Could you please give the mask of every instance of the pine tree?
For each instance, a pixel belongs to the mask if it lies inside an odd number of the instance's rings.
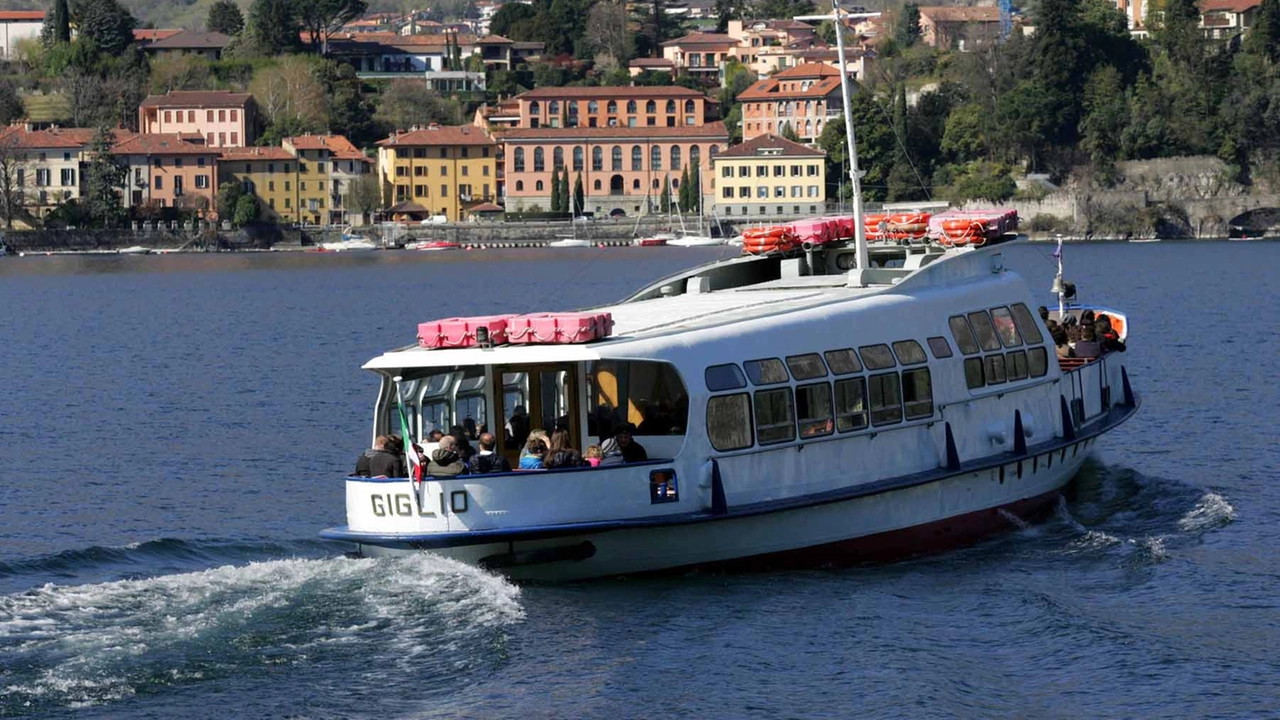
[[[218,0],[210,6],[206,22],[206,26],[209,31],[220,33],[231,36],[239,35],[244,27],[244,17],[238,5],[232,0]]]
[[[55,0],[52,12],[47,15],[41,31],[41,41],[47,47],[51,47],[57,44],[70,42],[70,12],[67,0]]]
[[[682,173],[678,194],[678,209],[682,212],[686,212],[690,209],[689,176],[689,170],[686,165]]]
[[[1268,58],[1272,63],[1280,63],[1280,0],[1262,0],[1253,25],[1245,37],[1243,43],[1244,49],[1248,52]]]
[[[904,48],[912,46],[919,38],[921,34],[919,6],[914,3],[907,3],[903,7],[899,16],[897,25],[894,29],[894,41],[900,47]]]
[[[112,153],[113,137],[110,130],[100,127],[96,132],[89,147],[92,157],[85,170],[85,188],[84,203],[89,214],[97,225],[112,229],[123,222],[125,214],[121,201],[119,189],[123,187],[128,178],[128,167]]]
[[[690,166],[688,184],[687,182],[689,196],[688,203],[690,212],[701,212],[701,171],[699,166],[695,164]]]
[[[249,11],[249,32],[269,54],[279,54],[285,51],[298,48],[301,44],[301,22],[294,3],[290,0],[254,0]]]
[[[78,30],[81,36],[92,39],[104,55],[120,56],[129,45],[133,43],[133,31],[137,24],[136,19],[116,0],[82,0],[76,7],[76,17]]]
[[[581,173],[578,173],[575,181],[573,195],[573,202],[572,211],[575,216],[585,213],[585,192]]]
[[[670,182],[669,176],[664,176],[660,198],[660,211],[665,214],[670,212],[672,200]]]
[[[561,214],[565,211],[561,204],[559,177],[559,168],[553,168],[553,174],[551,180],[550,212],[557,215]]]

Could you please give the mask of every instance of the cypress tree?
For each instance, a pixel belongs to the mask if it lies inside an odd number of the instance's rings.
[[[551,180],[550,212],[554,214],[561,214],[565,211],[561,205],[560,198],[559,169],[553,169],[553,174]]]
[[[52,39],[53,43],[65,43],[70,42],[70,12],[67,0],[55,0],[52,17]]]
[[[682,173],[679,191],[678,202],[678,209],[682,212],[687,212],[690,208],[689,197],[690,199],[689,186],[689,170],[686,165]]]
[[[573,202],[572,211],[575,216],[585,213],[585,193],[581,173],[578,173],[575,182],[573,194]]]
[[[700,209],[701,194],[700,167],[696,164],[691,166],[689,173],[688,187],[689,199],[689,210],[697,213]]]
[[[669,213],[671,209],[671,203],[672,199],[671,195],[670,180],[669,176],[664,176],[659,203],[660,201],[660,211],[663,213]]]

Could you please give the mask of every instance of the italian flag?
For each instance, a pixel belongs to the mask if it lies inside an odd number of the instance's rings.
[[[414,446],[414,441],[411,435],[403,400],[397,383],[397,397],[398,411],[406,457],[409,464],[409,475],[415,484],[415,489],[422,479],[424,473],[422,459],[418,454]]]

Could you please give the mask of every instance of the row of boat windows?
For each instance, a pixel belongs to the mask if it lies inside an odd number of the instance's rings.
[[[956,345],[965,357],[964,369],[967,386],[970,390],[1047,375],[1049,357],[1043,344],[1044,338],[1026,304],[1018,303],[949,317],[948,324]]]
[[[763,386],[823,378],[829,374],[838,376],[870,371],[925,364],[927,360],[924,349],[916,340],[904,340],[886,344],[879,344],[859,347],[856,351],[850,348],[785,357],[785,363],[777,358],[766,358],[744,362],[741,367],[735,363],[710,366],[705,369],[704,378],[709,391],[714,392],[742,389],[748,385]],[[951,357],[952,351],[945,338],[935,336],[927,341],[936,359]]]

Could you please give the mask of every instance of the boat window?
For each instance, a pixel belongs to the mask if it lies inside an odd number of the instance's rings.
[[[985,356],[985,380],[988,385],[1004,383],[1007,379],[1006,375],[1005,360],[1003,355],[996,354]]]
[[[1042,344],[1043,336],[1033,316],[1024,303],[1018,303],[1012,306],[1012,312],[1017,328],[1028,345]]]
[[[743,364],[747,375],[753,385],[767,385],[789,382],[789,377],[787,371],[781,360],[773,358],[748,361]]]
[[[1035,347],[1028,350],[1028,366],[1030,377],[1041,377],[1047,374],[1047,350],[1043,347]]]
[[[688,398],[684,385],[673,366],[662,362],[601,360],[588,365],[588,397],[592,409],[588,422],[588,434],[597,437],[611,437],[615,428],[627,422],[636,426],[635,434],[643,436],[666,435],[683,435],[687,426]]]
[[[855,351],[851,349],[841,349],[826,352],[825,357],[828,365],[832,373],[836,375],[843,375],[862,372],[862,365]]]
[[[861,377],[837,381],[835,385],[835,402],[836,424],[837,430],[843,433],[862,429],[867,427],[868,419],[865,401],[866,393],[866,381]]]
[[[1002,346],[989,316],[985,311],[978,311],[968,314],[968,319],[974,333],[983,350],[991,351],[1000,350]]]
[[[903,371],[902,376],[902,386],[905,414],[908,420],[932,417],[933,411],[931,376],[928,368],[920,368],[915,370]]]
[[[1022,380],[1028,378],[1028,365],[1025,351],[1020,350],[1006,353],[1006,367],[1008,379],[1012,381]]]
[[[882,425],[898,423],[902,420],[902,411],[900,385],[898,373],[886,373],[879,375],[874,375],[869,378],[868,395],[869,399],[871,420],[873,425]]]
[[[985,383],[984,376],[984,365],[982,357],[965,358],[964,364],[964,368],[967,387],[970,389],[978,389],[984,387]]]
[[[942,359],[951,357],[953,353],[946,339],[940,336],[929,337],[927,341],[935,359]]]
[[[762,445],[784,442],[794,440],[796,430],[792,402],[792,394],[790,388],[774,389],[755,392],[755,410],[757,442]]]
[[[832,397],[830,384],[823,382],[799,386],[795,389],[796,401],[796,410],[799,421],[799,430],[801,439],[829,435],[833,430]]]
[[[751,432],[752,422],[749,394],[744,393],[731,395],[716,396],[708,399],[707,412],[707,422],[708,436],[713,447],[721,452],[749,448],[752,444]]]
[[[503,409],[507,416],[503,418],[505,437],[504,449],[509,450],[521,449],[531,428],[527,412],[529,400],[528,393],[528,374],[523,371],[513,373],[502,373],[503,389]]]
[[[913,340],[906,340],[904,341],[898,341],[893,343],[893,350],[899,362],[903,365],[910,365],[921,364],[927,362],[927,358],[922,348],[918,342]]]
[[[736,364],[723,364],[707,367],[704,373],[705,382],[708,390],[714,392],[726,390],[738,389],[746,387],[747,383],[742,371]]]
[[[997,333],[1005,348],[1016,347],[1022,345],[1022,340],[1009,309],[1005,307],[992,308],[991,313]]]
[[[821,357],[815,353],[802,355],[786,357],[786,361],[792,376],[796,381],[820,378],[827,376],[827,369]]]
[[[954,316],[949,319],[949,326],[958,347],[963,354],[968,355],[978,353],[980,349],[974,337],[968,322],[964,316]]]
[[[892,351],[888,345],[879,344],[877,345],[860,347],[859,350],[863,363],[868,370],[877,370],[891,368],[895,366],[896,362]]]

